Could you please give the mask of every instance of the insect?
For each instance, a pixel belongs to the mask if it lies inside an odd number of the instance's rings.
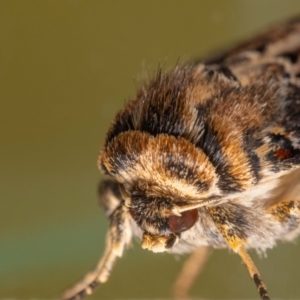
[[[300,19],[295,19],[270,30],[220,56],[210,59],[178,66],[165,74],[159,71],[116,116],[107,134],[98,162],[99,168],[110,177],[100,186],[101,202],[109,221],[105,252],[97,267],[78,284],[64,294],[63,299],[81,299],[94,292],[96,287],[107,280],[117,258],[122,256],[125,247],[130,244],[132,237],[140,238],[142,248],[155,252],[186,253],[194,252],[203,247],[231,249],[240,256],[256,286],[261,299],[270,299],[267,289],[257,268],[246,251],[251,248],[261,252],[273,247],[277,241],[292,241],[300,234],[300,45]]]

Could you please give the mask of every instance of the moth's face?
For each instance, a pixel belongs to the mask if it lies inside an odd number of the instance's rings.
[[[197,208],[213,201],[211,198],[221,194],[217,185],[218,176],[213,165],[204,152],[186,139],[162,134],[154,136],[137,130],[124,132],[113,138],[102,151],[99,160],[99,168],[115,179],[124,190],[122,196],[132,218],[144,233],[142,247],[157,252],[161,252],[171,248],[179,239],[181,233],[191,228],[198,221],[198,213]]]
[[[173,245],[178,242],[181,233],[191,228],[198,221],[198,210],[195,208],[181,212],[177,211],[180,206],[184,206],[187,204],[179,201],[176,202],[172,199],[160,197],[151,197],[136,193],[132,193],[129,197],[127,193],[125,202],[131,216],[136,223],[143,231],[143,235],[142,248],[150,250],[154,252],[162,252],[172,248]]]

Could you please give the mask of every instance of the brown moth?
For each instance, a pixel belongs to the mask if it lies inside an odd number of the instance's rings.
[[[142,247],[154,252],[187,253],[194,252],[205,258],[206,248],[230,248],[240,256],[257,288],[261,299],[270,299],[265,285],[258,270],[246,250],[252,247],[261,253],[273,247],[277,241],[292,241],[300,234],[300,37],[300,18],[280,25],[218,57],[211,59],[179,66],[164,75],[159,71],[155,78],[144,86],[137,94],[116,116],[107,134],[98,162],[100,170],[111,177],[100,186],[101,202],[109,221],[105,252],[97,267],[78,284],[63,295],[63,299],[81,299],[93,293],[96,287],[107,280],[117,257],[121,257],[125,247],[130,244],[132,237],[140,238]],[[184,275],[179,278],[177,291],[184,278],[189,278],[187,271]]]

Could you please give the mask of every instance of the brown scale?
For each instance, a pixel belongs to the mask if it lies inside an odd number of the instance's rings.
[[[277,241],[292,241],[300,234],[300,65],[299,57],[300,41],[300,19],[295,20],[280,25],[216,58],[177,67],[164,75],[159,71],[156,77],[144,86],[130,102],[118,113],[109,130],[98,161],[99,168],[111,178],[102,182],[99,192],[101,203],[109,220],[109,224],[104,255],[94,270],[87,275],[82,281],[63,295],[64,300],[81,299],[93,293],[97,286],[108,279],[117,258],[122,256],[125,247],[129,245],[133,236],[140,238],[142,248],[156,252],[193,253],[175,283],[173,290],[176,298],[185,298],[198,273],[202,270],[211,248],[229,248],[240,256],[256,286],[261,299],[270,299],[266,287],[257,268],[245,249],[252,248],[262,253],[275,245]]]

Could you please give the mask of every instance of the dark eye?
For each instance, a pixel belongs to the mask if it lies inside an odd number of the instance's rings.
[[[198,211],[197,209],[194,209],[190,210],[183,212],[181,216],[177,216],[173,215],[170,216],[168,222],[170,230],[173,233],[180,233],[189,229],[195,224],[198,219]]]

